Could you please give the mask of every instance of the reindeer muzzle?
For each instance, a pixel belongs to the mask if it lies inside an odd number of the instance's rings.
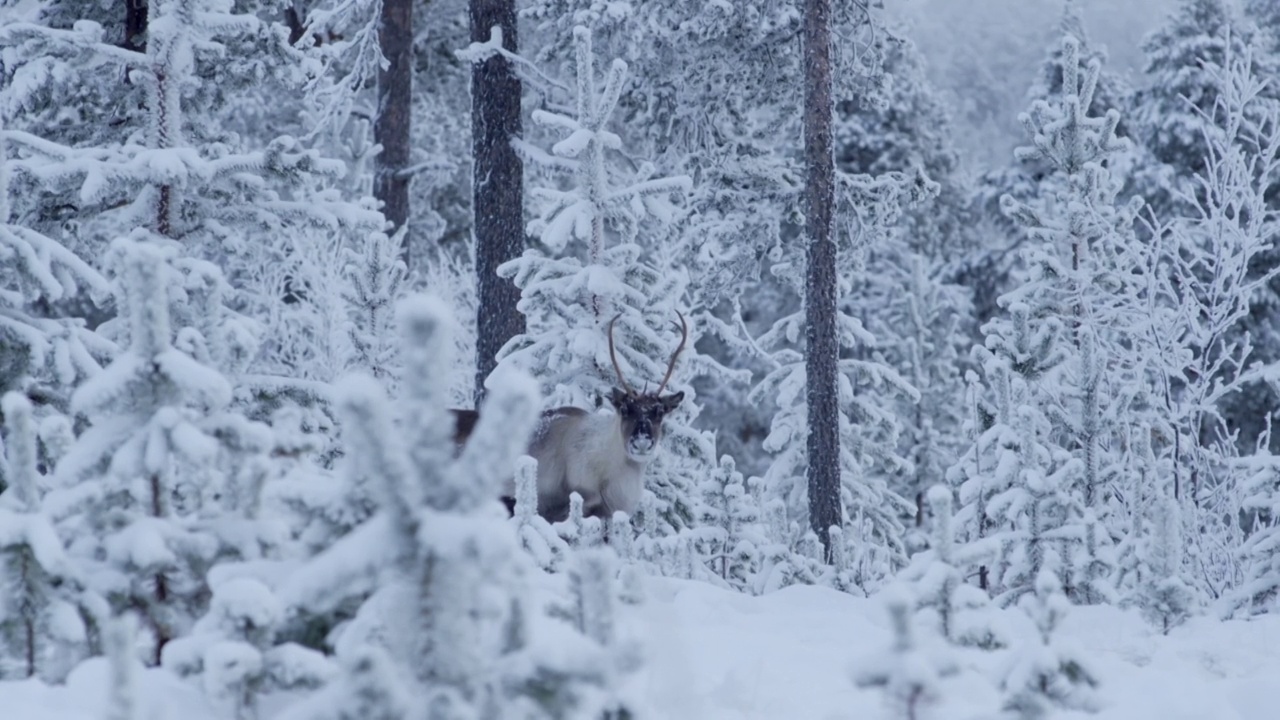
[[[648,459],[656,450],[657,444],[652,435],[638,434],[634,434],[628,439],[627,446],[628,455],[634,459]]]

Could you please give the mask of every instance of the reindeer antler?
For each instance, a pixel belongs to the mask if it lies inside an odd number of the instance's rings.
[[[683,315],[677,309],[676,313],[680,319],[680,327],[682,335],[681,340],[678,346],[671,356],[666,373],[658,389],[655,394],[660,395],[665,388],[674,370],[675,364],[678,358],[685,346],[687,339],[687,324]]]
[[[628,395],[636,395],[635,391],[628,385],[624,377],[616,356],[613,335],[613,328],[616,321],[623,314],[620,312],[611,319],[608,328],[608,344],[611,360],[621,385]]]

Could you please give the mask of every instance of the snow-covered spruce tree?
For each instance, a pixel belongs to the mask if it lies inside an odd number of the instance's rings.
[[[207,602],[206,570],[218,557],[246,550],[236,545],[243,533],[218,523],[228,509],[242,511],[251,504],[264,473],[253,457],[267,450],[266,430],[227,409],[231,400],[231,387],[217,371],[202,364],[181,348],[185,344],[201,346],[200,332],[187,326],[174,333],[168,298],[173,286],[180,281],[163,238],[140,229],[114,246],[120,261],[118,306],[129,310],[129,345],[105,370],[81,384],[72,396],[71,410],[89,423],[57,466],[54,492],[48,500],[61,506],[59,523],[70,539],[70,554],[85,566],[90,590],[108,599],[112,612],[134,611],[144,619],[156,663],[166,642],[185,633]]]
[[[1079,479],[1080,467],[1065,451],[1045,444],[1050,424],[1038,409],[1025,404],[1016,408],[1013,414],[1016,430],[1010,443],[1002,447],[1003,456],[997,466],[997,483],[1008,488],[990,499],[988,508],[993,524],[1004,529],[996,533],[1003,565],[995,579],[998,605],[1010,606],[1025,594],[1034,592],[1036,580],[1047,567],[1051,555],[1067,559],[1051,568],[1062,587],[1069,588],[1083,545],[1083,510],[1073,487]],[[999,479],[999,473],[1011,470],[1016,474],[1007,479]]]
[[[619,149],[620,138],[606,128],[626,79],[626,63],[614,61],[601,88],[597,88],[590,32],[580,27],[574,30],[577,64],[574,116],[538,110],[532,120],[567,135],[547,152],[525,141],[517,145],[532,167],[567,173],[571,178],[564,190],[536,186],[528,193],[540,206],[539,219],[529,225],[543,246],[499,267],[499,273],[511,278],[523,293],[519,308],[526,318],[528,331],[512,340],[500,353],[501,363],[528,371],[541,383],[548,404],[596,408],[621,381],[637,388],[663,379],[673,349],[681,346],[681,323],[676,323],[676,336],[657,330],[674,323],[684,281],[680,273],[661,274],[646,258],[637,240],[643,218],[653,215],[660,221],[670,216],[668,195],[688,189],[688,178],[657,178],[651,165],[630,176],[606,162],[606,151]],[[684,466],[701,458],[711,463],[711,438],[687,425],[697,411],[691,388],[680,382],[668,387],[686,394],[678,409],[664,424],[664,455],[655,460],[647,484],[657,497],[656,508],[669,531],[685,527],[693,520],[693,476]],[[619,368],[626,380],[618,379],[607,345],[612,327]],[[682,347],[691,348],[698,338],[695,326]]]
[[[45,479],[38,468],[36,427],[32,405],[22,394],[7,392],[2,400],[6,434],[4,458],[8,470],[6,487],[0,493],[0,678],[38,677],[47,682],[61,682],[73,665],[89,653],[89,629],[81,612],[83,582],[66,552],[52,520],[42,506]]]
[[[799,522],[788,519],[788,511],[785,501],[779,497],[766,502],[763,509],[766,531],[766,542],[761,549],[759,572],[752,578],[751,591],[758,595],[798,584],[817,584],[824,576],[824,567],[816,553],[807,553]],[[840,532],[840,539],[845,540]]]
[[[346,370],[358,369],[385,383],[396,377],[398,372],[394,365],[396,350],[392,328],[395,303],[403,296],[406,270],[397,240],[382,233],[371,233],[363,241],[359,250],[344,249],[343,277],[346,281],[343,294],[350,318],[347,330],[350,340],[351,354]]]
[[[940,259],[888,248],[869,257],[863,296],[858,304],[863,321],[877,340],[871,354],[882,356],[891,366],[899,370],[920,395],[917,400],[899,395],[896,410],[902,426],[899,438],[900,453],[910,465],[892,479],[890,488],[914,504],[914,510],[904,521],[908,525],[905,545],[910,554],[927,545],[925,494],[929,487],[945,480],[946,469],[957,461],[965,446],[963,428],[966,416],[964,398],[967,389],[962,377],[969,345],[972,306],[966,288],[944,281]]]
[[[693,532],[698,553],[709,564],[711,572],[732,587],[741,590],[748,589],[750,580],[759,570],[761,553],[767,542],[763,521],[755,493],[751,492],[731,457],[726,455],[721,457],[719,468],[701,483],[700,513]],[[752,477],[750,481],[759,483],[761,479]]]
[[[1035,404],[1034,384],[1063,361],[1061,326],[1053,317],[1033,328],[1029,307],[1016,302],[1009,307],[1011,318],[1008,337],[990,336],[991,348],[974,348],[974,359],[981,364],[985,385],[992,396],[990,403],[974,397],[974,445],[948,473],[949,481],[957,488],[962,507],[957,516],[968,554],[976,565],[979,587],[997,596],[1008,592],[1010,580],[1020,583],[1012,599],[1031,589],[1029,578],[1039,571],[1044,559],[1043,532],[1068,521],[1069,517],[1043,518],[1029,491],[1032,482],[1066,471],[1062,449],[1045,446],[1048,421]],[[1027,541],[1031,532],[1036,540]]]
[[[279,596],[262,581],[246,576],[229,578],[220,582],[212,578],[218,573],[216,568],[211,577],[213,592],[208,613],[194,625],[190,634],[172,641],[164,647],[163,665],[182,676],[198,676],[206,698],[229,717],[238,720],[257,720],[261,696],[276,691],[314,688],[331,679],[336,673],[332,663],[318,651],[290,642],[277,643],[277,636],[282,624],[284,609]]]
[[[1021,604],[1035,625],[1037,633],[1025,639],[1023,645],[1015,649],[1002,684],[1005,695],[1004,709],[1018,720],[1041,720],[1062,709],[1090,712],[1097,709],[1096,691],[1101,679],[1079,652],[1063,639],[1057,629],[1070,604],[1061,593],[1057,574],[1049,567],[1035,580],[1035,593],[1026,596]]]
[[[978,250],[965,260],[961,276],[975,294],[975,305],[980,323],[999,314],[998,298],[1024,280],[1027,272],[1025,259],[1019,251],[1029,241],[1027,229],[1006,213],[1004,197],[1008,195],[1043,212],[1062,212],[1062,193],[1068,183],[1061,170],[1045,157],[1016,155],[1016,165],[989,170],[978,182],[974,200],[976,220],[983,225],[983,234],[990,235]],[[1056,34],[1036,72],[1035,78],[1025,95],[1032,104],[1042,101],[1061,105],[1067,92],[1077,92],[1065,84],[1066,56],[1060,38],[1070,36],[1078,41],[1073,70],[1078,78],[1087,75],[1089,65],[1096,62],[1100,68],[1093,92],[1092,107],[1094,114],[1101,116],[1112,110],[1123,111],[1130,93],[1125,81],[1107,68],[1107,56],[1104,50],[1091,40],[1084,26],[1080,3],[1075,0],[1066,0]],[[1117,134],[1123,136],[1130,133],[1122,118],[1117,123]],[[982,92],[982,88],[971,88],[970,92]]]
[[[568,510],[565,519],[556,523],[552,527],[555,533],[570,547],[578,547],[585,548],[596,547],[604,542],[605,530],[605,524],[602,518],[584,515],[583,497],[575,492],[570,494]]]
[[[1138,590],[1140,603],[1144,616],[1165,634],[1186,620],[1196,608],[1198,601],[1195,591],[1183,578],[1183,547],[1182,530],[1183,520],[1181,507],[1166,489],[1155,500],[1155,506],[1150,519],[1151,528],[1145,558],[1148,572]]]
[[[854,682],[859,687],[882,688],[885,695],[886,717],[895,720],[923,720],[934,716],[932,709],[941,702],[941,680],[958,672],[959,666],[947,645],[927,631],[920,638],[912,612],[913,598],[907,588],[892,588],[885,591],[884,602],[891,621],[893,640],[888,651],[863,659],[854,673]]]
[[[964,551],[955,544],[952,505],[952,491],[948,486],[934,485],[926,495],[932,520],[929,549],[914,556],[910,564],[897,578],[912,588],[913,608],[927,626],[935,629],[939,636],[954,644],[989,649],[1006,646],[1009,641],[1006,632],[998,621],[986,592],[966,582],[962,569],[964,565],[957,554]]]
[[[576,604],[575,621],[579,632],[594,643],[592,649],[599,657],[590,664],[598,668],[598,690],[582,699],[578,711],[585,717],[600,717],[606,720],[623,720],[636,716],[636,699],[627,697],[620,687],[621,679],[638,668],[642,660],[638,647],[619,630],[616,609],[618,598],[615,576],[616,555],[609,548],[595,548],[577,551],[573,565],[570,574],[570,585]]]
[[[1090,115],[1101,67],[1092,61],[1082,76],[1078,71],[1078,42],[1068,35],[1063,41],[1064,94],[1054,102],[1038,101],[1022,119],[1033,139],[1033,147],[1019,149],[1019,157],[1037,157],[1056,169],[1063,182],[1053,204],[1038,208],[1011,198],[1003,200],[1005,211],[1025,229],[1032,243],[1025,256],[1031,272],[1026,282],[1003,297],[1000,302],[1026,304],[1033,325],[1053,320],[1065,330],[1064,362],[1032,386],[1032,401],[1052,424],[1045,438],[1080,462],[1080,471],[1068,490],[1107,527],[1110,537],[1099,538],[1105,545],[1119,532],[1122,496],[1134,497],[1135,475],[1131,457],[1122,452],[1126,434],[1151,404],[1148,377],[1150,353],[1144,352],[1145,279],[1132,225],[1139,202],[1120,205],[1116,200],[1118,185],[1107,167],[1128,144],[1115,136],[1119,115],[1114,109],[1101,118]],[[1008,319],[995,319],[986,328],[989,345],[1013,334]],[[1065,568],[1076,568],[1079,558],[1064,556]]]

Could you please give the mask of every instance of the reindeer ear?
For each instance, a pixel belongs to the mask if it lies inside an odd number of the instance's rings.
[[[680,404],[684,397],[684,392],[677,392],[677,393],[670,395],[661,398],[663,408],[666,413],[672,412]]]
[[[620,410],[627,399],[628,395],[625,391],[615,387],[611,389],[610,400],[615,409]]]

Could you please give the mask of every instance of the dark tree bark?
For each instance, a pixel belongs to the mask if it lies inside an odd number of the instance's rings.
[[[409,176],[406,172],[410,161],[410,147],[413,51],[412,9],[414,0],[383,0],[379,29],[380,49],[388,64],[378,72],[378,106],[374,129],[374,140],[383,148],[378,156],[374,179],[374,196],[383,203],[383,212],[391,227],[390,232],[395,233],[404,228],[409,218]],[[402,235],[401,256],[407,267],[409,263],[409,234]]]
[[[503,263],[519,256],[524,247],[523,216],[523,165],[511,142],[521,134],[521,84],[508,60],[497,55],[472,66],[473,204],[478,292],[476,402],[484,395],[484,381],[496,365],[496,355],[506,342],[525,330],[525,319],[515,308],[521,294],[513,283],[498,277],[496,270]],[[470,0],[471,39],[475,42],[487,42],[495,25],[502,30],[502,47],[513,53],[517,51],[515,0]]]
[[[841,523],[839,429],[836,248],[833,230],[834,194],[834,163],[832,131],[831,0],[807,0],[803,25],[803,61],[805,70],[804,131],[806,174],[805,206],[807,245],[807,271],[805,297],[807,354],[806,365],[808,425],[808,491],[811,526],[821,540],[828,563],[831,557],[829,528]]]
[[[148,0],[125,0],[125,20],[124,35],[121,47],[131,50],[144,53],[146,49],[146,33],[148,18]]]

